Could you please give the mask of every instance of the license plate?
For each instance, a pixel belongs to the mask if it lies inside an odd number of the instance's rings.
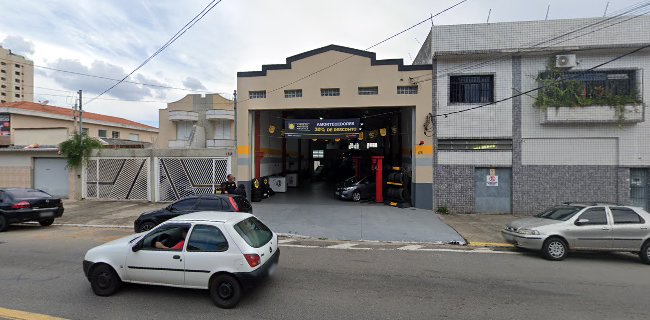
[[[39,213],[39,216],[42,217],[52,217],[54,216],[54,212],[49,212],[49,211],[47,212],[43,212]]]

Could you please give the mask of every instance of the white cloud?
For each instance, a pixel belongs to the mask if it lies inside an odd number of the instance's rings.
[[[34,43],[30,41],[25,40],[22,36],[14,36],[10,35],[3,40],[1,44],[5,49],[9,49],[13,52],[20,55],[31,56],[34,52]]]
[[[187,77],[183,82],[183,84],[186,88],[194,90],[207,90],[205,86],[201,83],[201,81],[195,78],[191,77]]]

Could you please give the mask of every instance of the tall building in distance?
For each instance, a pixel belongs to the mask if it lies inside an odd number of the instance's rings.
[[[34,92],[34,75],[33,62],[22,56],[12,53],[11,50],[0,47],[0,103],[23,101],[33,102]]]

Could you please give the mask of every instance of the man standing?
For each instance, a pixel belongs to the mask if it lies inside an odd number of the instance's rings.
[[[227,176],[227,180],[221,184],[221,193],[224,194],[235,194],[237,187],[235,180],[235,178],[232,174],[228,174]]]

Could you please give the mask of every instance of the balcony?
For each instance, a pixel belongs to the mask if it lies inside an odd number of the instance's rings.
[[[188,148],[190,145],[190,141],[188,140],[169,140],[168,143],[168,148]]]
[[[206,140],[206,144],[207,148],[231,148],[235,146],[235,141],[232,139],[208,139],[210,140]]]
[[[631,105],[627,105],[621,120],[615,108],[606,106],[592,106],[568,108],[548,108],[542,115],[540,123],[543,124],[596,124],[600,123],[604,124],[611,123],[631,124],[645,121],[645,108],[642,104],[637,106]]]
[[[209,120],[234,120],[234,111],[232,110],[225,110],[211,109],[206,111],[206,119]]]
[[[169,120],[172,121],[198,121],[198,116],[199,116],[197,112],[187,111],[169,111]]]

